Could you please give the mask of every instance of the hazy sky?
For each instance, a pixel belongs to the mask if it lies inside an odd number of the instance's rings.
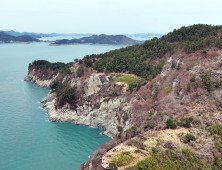
[[[182,26],[186,26],[200,23],[216,25],[222,25],[222,0],[149,0],[0,0],[0,30],[13,30],[21,32],[28,31],[26,32],[49,33],[55,32],[58,33],[93,33],[97,34],[101,33],[108,34],[135,33],[166,33]]]

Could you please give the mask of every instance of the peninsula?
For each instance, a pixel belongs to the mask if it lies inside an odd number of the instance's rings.
[[[79,39],[75,39],[69,40],[68,39],[58,40],[53,43],[49,44],[52,45],[59,45],[76,44],[92,44],[115,45],[129,45],[142,44],[143,42],[144,41],[140,41],[134,40],[126,36],[122,35],[108,35],[102,34],[100,35],[93,35],[89,37],[84,37]]]
[[[154,38],[143,43],[115,50],[102,54],[86,56],[80,60],[76,59],[69,63],[51,63],[44,60],[34,61],[28,65],[28,73],[24,80],[34,82],[38,87],[50,88],[50,93],[40,102],[44,103],[43,108],[48,111],[48,117],[50,121],[72,122],[78,124],[103,127],[105,135],[109,136],[111,140],[94,152],[89,161],[80,165],[80,170],[95,170],[108,169],[115,170],[119,169],[136,170],[158,169],[162,170],[169,169],[222,169],[222,145],[221,141],[222,133],[222,26],[216,26],[199,24],[177,29],[159,38]]]

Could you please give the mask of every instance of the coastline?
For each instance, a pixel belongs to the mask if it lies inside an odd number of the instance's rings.
[[[69,122],[81,125],[96,127],[100,127],[104,130],[103,134],[107,136],[112,139],[116,136],[119,132],[117,127],[121,127],[124,129],[129,129],[132,125],[130,121],[123,122],[123,120],[119,121],[118,117],[115,117],[118,113],[119,108],[122,107],[126,112],[130,107],[130,102],[126,102],[127,98],[122,96],[111,99],[107,101],[103,98],[97,99],[101,106],[98,108],[93,108],[93,102],[86,102],[81,106],[77,106],[77,109],[75,110],[70,109],[69,105],[63,105],[65,106],[57,110],[55,107],[56,99],[57,95],[51,90],[50,90],[47,96],[39,102],[44,103],[42,107],[47,111],[49,121],[64,122]],[[100,74],[92,74],[89,78],[85,88],[87,89],[85,95],[87,96],[95,94],[96,95],[99,90],[97,86],[101,86],[103,85],[100,80],[98,76],[105,76]],[[45,88],[49,88],[51,83],[58,75],[49,80],[41,80],[36,76],[34,71],[29,71],[27,75],[24,80],[34,82],[37,87]],[[73,82],[72,87],[75,83],[81,87],[80,84],[84,85],[84,82],[77,79],[73,79],[72,82]]]
[[[96,44],[92,43],[74,43],[64,44],[60,44],[50,43],[49,46],[53,46],[68,45],[77,45],[81,44],[88,45],[99,45],[114,46],[127,46],[136,45],[134,44],[102,44],[94,43]]]

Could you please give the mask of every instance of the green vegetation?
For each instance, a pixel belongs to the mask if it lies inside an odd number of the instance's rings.
[[[176,70],[180,70],[181,69],[181,65],[178,65],[176,68]]]
[[[180,126],[187,127],[187,128],[190,127],[190,120],[189,119],[185,119],[183,116],[180,120],[181,121],[176,123]]]
[[[157,116],[161,116],[162,117],[163,116],[162,112],[157,112]]]
[[[208,37],[212,36],[216,36],[222,26],[215,26],[199,24],[187,27],[183,27],[177,30],[175,30],[160,38],[154,38],[151,40],[145,41],[144,44],[138,45],[130,46],[116,50],[111,51],[103,54],[93,54],[84,58],[100,58],[101,60],[95,62],[94,68],[98,71],[101,72],[105,71],[106,73],[113,72],[124,72],[128,71],[142,77],[147,79],[151,77],[154,77],[161,72],[163,65],[165,62],[164,58],[167,53],[173,54],[177,48],[184,48],[187,53],[195,52],[197,50],[202,49],[206,47],[213,46],[222,46],[222,39],[217,38],[213,39]],[[164,59],[156,65],[152,65],[151,61],[157,58]],[[181,69],[181,65],[177,66],[177,70]],[[175,63],[173,63],[172,68],[176,67]]]
[[[190,142],[191,141],[195,141],[196,140],[194,136],[191,134],[187,134],[186,137],[187,138],[183,141],[186,143]]]
[[[165,92],[169,93],[171,91],[171,87],[170,86],[165,88]]]
[[[75,101],[77,98],[75,92],[73,88],[70,87],[65,89],[63,94],[62,94],[59,103],[60,101],[60,106],[63,107],[66,103],[66,102],[70,104],[70,105],[74,107],[75,105]]]
[[[166,122],[167,127],[172,129],[176,129],[177,127],[177,126],[173,121],[172,119],[168,119]]]
[[[84,68],[85,67],[81,66],[77,69],[77,73],[76,71],[78,77],[81,77],[84,73]]]
[[[214,87],[213,82],[211,82],[209,74],[209,72],[205,72],[207,73],[203,74],[202,79],[204,86],[204,87],[209,93],[214,90]]]
[[[119,82],[123,82],[127,84],[128,86],[128,88],[130,92],[133,91],[134,87],[135,88],[137,89],[141,87],[141,85],[145,80],[143,78],[131,76],[129,75],[125,75],[123,76],[118,76],[118,80]]]
[[[92,62],[91,59],[86,58],[84,62],[86,67],[91,67],[92,66]]]
[[[222,125],[214,125],[209,127],[209,131],[211,132],[211,135],[217,135],[222,136]]]
[[[222,146],[220,142],[218,140],[215,144],[215,145],[218,150],[218,151],[222,152]]]
[[[190,92],[191,88],[191,84],[190,81],[187,85],[187,92]]]
[[[132,162],[134,158],[130,153],[126,152],[122,152],[116,156],[118,157],[116,159],[114,156],[113,161],[113,162],[117,167],[126,165]]]
[[[33,61],[33,62],[29,64],[29,69],[31,66],[35,66],[36,69],[46,70],[49,69],[53,71],[58,71],[64,74],[70,74],[71,72],[69,68],[72,66],[73,62],[71,62],[66,64],[61,62],[51,63],[45,60],[40,60],[36,61],[37,60]]]
[[[196,75],[195,74],[191,76],[190,79],[191,82],[194,82],[196,78]]]
[[[194,154],[192,150],[186,148],[182,150],[182,154],[180,151],[175,151],[167,150],[163,153],[154,152],[151,156],[143,160],[138,162],[135,166],[127,168],[127,170],[180,170],[178,169],[184,170],[197,169],[201,170],[206,169],[211,169],[211,165],[206,162],[203,162],[194,156]]]
[[[50,84],[50,88],[53,89],[55,89],[59,84],[59,82],[57,78]]]

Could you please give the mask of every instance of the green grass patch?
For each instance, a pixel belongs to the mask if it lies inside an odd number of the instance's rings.
[[[113,158],[113,162],[117,167],[126,165],[130,163],[134,160],[134,158],[130,153],[126,152],[122,152],[116,156],[118,157],[116,158],[117,157]]]
[[[121,82],[126,83],[128,86],[129,91],[133,91],[134,88],[138,89],[142,86],[140,85],[146,80],[140,77],[136,77],[128,75],[123,75],[125,76],[118,76],[118,81]]]

